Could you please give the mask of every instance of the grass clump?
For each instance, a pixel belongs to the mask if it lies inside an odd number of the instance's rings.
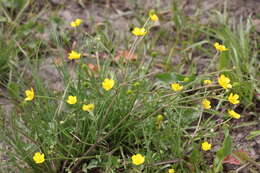
[[[110,31],[105,29],[93,34],[80,29],[84,21],[80,19],[73,20],[69,25],[69,31],[60,31],[55,25],[51,36],[57,50],[63,46],[72,45],[68,50],[61,52],[49,51],[55,56],[60,53],[59,58],[53,58],[53,63],[63,87],[54,89],[44,82],[40,74],[40,59],[33,56],[25,56],[26,68],[31,71],[31,76],[26,80],[23,74],[16,78],[9,81],[8,89],[15,105],[9,116],[1,116],[1,138],[12,148],[12,152],[7,152],[9,164],[17,168],[21,172],[75,173],[100,171],[105,172],[145,172],[149,173],[164,172],[223,172],[223,160],[232,153],[233,149],[229,123],[244,116],[238,105],[251,106],[255,84],[248,86],[244,85],[244,73],[250,74],[250,69],[242,63],[240,64],[241,59],[247,64],[252,62],[246,57],[250,54],[249,34],[244,34],[239,31],[245,51],[240,53],[235,52],[241,49],[232,30],[224,29],[210,29],[206,31],[200,28],[201,34],[215,34],[220,43],[216,44],[216,40],[204,40],[194,43],[194,38],[199,31],[194,31],[188,42],[183,41],[184,46],[191,43],[189,47],[183,48],[174,42],[165,59],[159,60],[155,58],[161,56],[155,49],[159,37],[152,37],[154,24],[160,21],[160,16],[152,9],[141,26],[133,27],[131,40],[127,40],[129,49],[118,53],[112,39],[108,36]],[[174,71],[171,66],[171,58],[174,51],[179,46],[182,56],[190,56],[189,51],[195,51],[199,49],[213,58],[217,65],[213,62],[202,74],[195,73],[195,65],[185,70],[185,64],[180,64]],[[176,25],[178,32],[178,42],[182,39],[180,35],[183,31],[180,23]],[[207,45],[214,51],[213,55],[203,47],[206,43],[213,43]],[[162,62],[163,70],[154,69],[158,62]],[[175,15],[174,21],[185,20]],[[142,52],[147,52],[151,57],[145,57]],[[248,90],[244,92],[240,86],[244,86]],[[220,136],[219,143],[214,139]],[[253,165],[257,163],[250,161]],[[236,68],[231,67],[236,64]]]

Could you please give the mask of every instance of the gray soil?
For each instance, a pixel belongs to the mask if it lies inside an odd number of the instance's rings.
[[[80,18],[88,22],[85,23],[85,28],[90,32],[93,30],[92,26],[103,23],[108,20],[112,22],[115,28],[119,29],[121,31],[129,31],[130,26],[129,23],[136,23],[133,20],[134,12],[137,7],[132,4],[130,0],[121,1],[115,0],[97,0],[93,1],[89,0],[78,0],[79,4],[74,0],[50,0],[55,8],[60,6],[62,7],[57,14],[68,23],[76,18]],[[227,7],[230,17],[237,20],[241,18],[244,19],[249,16],[252,16],[254,24],[260,33],[260,21],[259,17],[260,13],[260,0],[228,0]],[[247,140],[246,137],[250,131],[260,129],[259,125],[250,126],[239,128],[232,130],[233,145],[235,149],[242,149],[249,153],[250,157],[259,162],[260,160],[260,137],[255,138],[252,140]],[[208,18],[207,15],[210,11],[222,9],[224,4],[224,0],[184,0],[180,2],[186,14],[192,17],[198,8],[201,10],[201,23],[207,22]],[[45,79],[47,85],[56,90],[61,90],[63,86],[58,75],[58,73],[55,69],[53,63],[50,59],[46,59],[43,63],[41,76]],[[163,13],[167,13],[171,9],[171,5],[174,0],[138,0],[139,8],[149,9],[153,8],[162,10]],[[0,94],[0,105],[3,110],[5,115],[8,115],[12,109],[13,105],[8,98],[5,90],[1,88],[2,97]],[[0,168],[8,165],[7,163],[8,159],[4,153],[0,151]],[[257,121],[252,115],[248,114],[248,117],[242,119],[238,122],[234,122],[234,125],[238,125],[239,123]],[[7,146],[0,141],[0,150],[7,150]],[[45,33],[42,37],[48,41],[48,33]],[[234,169],[233,165],[226,165],[226,169]],[[245,172],[250,172],[250,170],[246,168],[241,171]],[[43,18],[47,19],[49,14],[45,14]],[[121,35],[125,33],[117,33]]]

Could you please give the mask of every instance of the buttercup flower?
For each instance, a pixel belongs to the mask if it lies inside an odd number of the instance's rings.
[[[181,91],[183,88],[183,86],[177,83],[172,83],[171,86],[172,90],[177,91]]]
[[[203,99],[202,104],[203,108],[206,109],[210,109],[211,107],[211,102],[209,100],[205,99]]]
[[[168,173],[174,173],[176,171],[173,169],[168,169]]]
[[[79,59],[81,56],[81,54],[76,52],[77,51],[73,51],[73,50],[69,53],[69,57],[67,57],[71,60],[75,59]]]
[[[77,97],[75,96],[68,96],[67,103],[70,104],[76,104],[77,102]]]
[[[29,89],[31,90],[26,90],[25,92],[26,98],[23,100],[28,101],[29,101],[33,100],[35,95],[34,92],[33,88]]]
[[[44,153],[41,154],[40,152],[36,152],[33,157],[33,159],[35,162],[35,163],[39,164],[44,162],[45,160],[44,156],[45,158]]]
[[[212,81],[210,80],[205,80],[203,81],[204,85],[211,85],[212,83]]]
[[[239,102],[239,96],[240,95],[236,94],[231,93],[228,97],[228,101],[233,104],[238,104]]]
[[[93,111],[94,109],[94,104],[86,104],[88,105],[84,104],[82,107],[82,110],[85,111]]]
[[[135,154],[137,155],[133,155],[132,158],[132,163],[135,165],[140,165],[144,163],[145,159],[145,157],[140,154]]]
[[[207,151],[211,149],[211,144],[210,144],[206,141],[204,143],[203,141],[201,148],[203,149],[201,150]]]
[[[107,91],[108,91],[113,88],[113,87],[115,83],[116,82],[112,79],[110,79],[106,78],[102,83],[103,88]]]
[[[150,19],[153,21],[158,21],[159,19],[154,10],[150,10],[149,15]]]
[[[229,115],[233,118],[238,119],[240,118],[240,114],[237,113],[233,110],[228,110]]]
[[[226,51],[229,49],[227,48],[223,45],[222,45],[217,42],[216,43],[215,41],[214,46],[216,49],[216,50],[221,51]]]
[[[230,83],[230,79],[224,75],[223,74],[219,76],[221,77],[218,78],[218,82],[220,86],[221,86],[225,89],[233,88],[232,87],[232,85]]]
[[[79,26],[81,24],[82,20],[81,19],[77,19],[75,20],[70,23],[71,27],[75,27],[74,28]]]
[[[132,34],[134,34],[136,36],[143,36],[148,32],[144,29],[146,28],[140,28],[136,27],[132,30]]]

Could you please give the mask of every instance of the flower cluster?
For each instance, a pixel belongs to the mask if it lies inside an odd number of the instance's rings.
[[[139,37],[145,36],[147,32],[147,29],[144,27],[134,27],[132,31],[132,34]],[[150,10],[149,15],[150,20],[155,22],[156,21],[160,20],[159,19],[159,18],[154,10]]]
[[[218,84],[228,92],[232,87],[231,80],[222,73],[217,80]],[[101,83],[102,87],[105,91],[110,91],[115,85],[115,80],[109,78],[105,78]],[[145,160],[145,156],[139,153],[132,156],[131,159],[133,165],[140,165],[144,164]],[[132,30],[132,34],[139,37],[143,37],[147,34],[147,30],[145,26],[140,28],[136,27]],[[33,157],[34,162],[38,164],[45,162],[45,157],[44,153],[36,152]],[[227,99],[230,103],[235,105],[240,103],[239,96],[238,94],[230,93]],[[82,111],[88,112],[92,114],[96,106],[92,103],[86,104],[81,103],[82,107],[81,106]],[[35,96],[34,89],[32,88],[25,91],[26,98],[23,100],[28,101],[32,101]],[[171,89],[176,92],[181,92],[185,87],[179,83],[175,82],[170,84]],[[73,50],[68,54],[68,60],[76,60],[81,58],[81,54]],[[78,103],[77,96],[73,95],[69,95],[66,100],[67,104],[74,105]],[[200,100],[203,109],[212,109],[211,101],[205,98],[202,101]],[[155,21],[153,22],[160,20],[156,13],[153,10],[149,12],[149,21]],[[200,144],[203,151],[208,151],[212,149],[212,145],[206,141]],[[156,120],[156,125],[160,128],[164,121],[164,115],[157,115]],[[215,42],[214,47],[220,52],[229,50],[225,46]],[[232,118],[239,119],[240,115],[233,110],[228,108],[228,113]],[[70,26],[74,28],[80,26],[82,19],[77,19],[71,22]],[[213,83],[208,79],[203,81],[203,84],[207,87]],[[168,169],[168,173],[173,173],[176,171],[172,168]],[[188,83],[190,79],[186,76],[183,81]],[[133,91],[132,90],[128,90],[127,93],[132,95]]]
[[[136,27],[132,30],[132,34],[136,36],[144,36],[147,32],[145,28],[140,28]]]
[[[83,103],[82,110],[85,111],[93,111],[95,106],[93,105],[95,104],[86,104],[88,105],[84,104]]]
[[[82,20],[78,18],[78,19],[75,20],[70,23],[71,27],[75,28],[79,26],[80,26],[80,25],[82,22]]]

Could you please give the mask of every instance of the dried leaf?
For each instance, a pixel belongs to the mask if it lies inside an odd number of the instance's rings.
[[[242,163],[231,154],[227,156],[226,156],[223,161],[222,163],[224,164],[225,163],[236,165],[241,165]]]
[[[233,153],[225,157],[222,163],[226,163],[236,165],[240,165],[244,163],[242,162],[247,162],[249,160],[249,156],[248,153],[242,150],[237,150],[233,152],[231,152]]]
[[[62,65],[62,59],[59,57],[54,58],[54,61],[53,61],[55,65],[60,66]]]
[[[97,67],[96,66],[92,64],[88,64],[89,69],[91,69],[93,71],[97,71]]]
[[[125,63],[125,59],[126,60],[134,61],[137,60],[137,55],[133,54],[135,53],[129,54],[131,53],[127,50],[123,50],[125,51],[118,51],[117,55],[115,57],[115,61],[119,61],[122,57]]]

